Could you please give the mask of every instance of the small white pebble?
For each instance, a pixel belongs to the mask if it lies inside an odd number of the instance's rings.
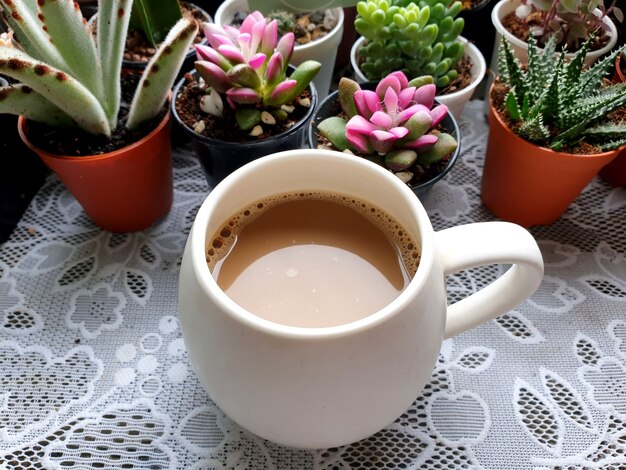
[[[401,171],[403,172],[396,172],[395,174],[402,182],[407,183],[410,181],[413,176],[414,175],[410,172],[406,171]]]
[[[198,86],[203,87],[204,87],[205,83],[204,79],[202,77],[198,77]]]
[[[205,130],[206,126],[204,121],[197,121],[193,126],[194,132],[198,133],[202,133]]]
[[[299,98],[298,102],[300,105],[307,108],[311,106],[311,102],[309,98],[307,97],[305,97],[300,99]]]
[[[531,12],[531,8],[530,6],[526,4],[527,5],[520,5],[515,9],[515,13],[518,18],[526,18]]]
[[[200,99],[199,107],[203,112],[220,118],[223,114],[223,101],[219,93],[212,89],[207,90],[207,94],[203,95]]]
[[[291,105],[287,105],[283,104],[280,109],[281,109],[287,113],[292,113],[295,109],[295,107]]]
[[[343,152],[344,153],[351,155],[355,155],[354,154],[350,149],[344,149]]]
[[[272,114],[264,110],[261,114],[261,121],[266,124],[270,125],[274,125],[276,124],[276,120]]]
[[[256,125],[251,131],[249,134],[249,135],[253,137],[257,137],[263,134],[263,130],[261,126],[260,125]]]

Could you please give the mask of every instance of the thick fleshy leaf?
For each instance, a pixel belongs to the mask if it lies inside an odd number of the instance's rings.
[[[264,34],[266,28],[265,21],[261,22],[258,22],[254,25],[252,30],[250,46],[250,50],[254,52],[258,50],[262,42]]]
[[[430,109],[433,106],[436,93],[436,86],[433,84],[428,84],[418,88],[415,92],[413,100],[418,104],[422,104]]]
[[[450,154],[456,150],[458,145],[457,141],[450,135],[445,133],[440,133],[437,137],[437,141],[434,145],[424,152],[418,151],[418,160],[420,163],[429,164],[440,160],[445,156]]]
[[[410,141],[404,144],[404,147],[416,150],[425,150],[430,148],[434,146],[438,140],[437,136],[429,134],[423,135],[412,141]]]
[[[389,128],[389,132],[396,136],[399,140],[403,138],[409,134],[409,130],[405,127],[394,127],[390,129]]]
[[[376,130],[377,130],[377,126],[373,124],[362,116],[356,115],[349,120],[346,126],[347,131],[367,135]]]
[[[378,96],[374,91],[368,90],[361,90],[356,92],[354,96],[355,104],[357,111],[362,115],[368,119],[374,112],[382,110],[382,104]]]
[[[205,28],[205,34],[210,46],[216,49],[222,45],[230,45],[235,46],[235,42],[231,39],[223,29],[216,25],[208,24]],[[206,33],[207,30],[212,30],[212,32]]]
[[[391,88],[397,93],[399,93],[401,89],[400,81],[397,77],[390,74],[383,78],[378,84],[375,91],[376,95],[382,100],[384,98],[387,88]]]
[[[416,113],[421,112],[427,112],[430,116],[430,109],[425,106],[421,104],[415,104],[404,110],[399,113],[397,119],[400,123],[404,122],[408,120]]]
[[[377,130],[370,133],[370,142],[375,151],[382,155],[385,154],[391,150],[395,141],[397,140],[396,136],[389,132],[380,130]]]
[[[282,36],[278,42],[277,47],[276,45],[276,50],[282,54],[284,59],[284,63],[287,64],[290,62],[294,47],[295,43],[295,38],[293,33],[289,32]]]
[[[265,20],[262,14],[258,11],[254,11],[247,15],[240,27],[239,30],[241,33],[245,33],[252,34],[255,24],[261,22],[265,23]]]
[[[346,128],[346,138],[354,150],[358,153],[364,154],[368,154],[372,152],[372,149],[369,142],[369,139],[364,135]]]
[[[334,147],[341,151],[349,148],[349,144],[346,138],[346,121],[338,116],[333,116],[323,120],[317,126],[318,131],[332,143]]]
[[[400,109],[404,109],[408,107],[413,104],[414,96],[416,89],[415,87],[409,87],[401,90],[398,96],[398,106]]]
[[[442,120],[447,116],[448,112],[448,107],[442,104],[437,106],[431,110],[431,114],[433,121],[431,126],[434,127],[441,123]]]
[[[224,71],[217,65],[208,61],[195,61],[195,68],[200,75],[210,87],[214,88],[217,92],[225,92],[230,87],[230,83]]]
[[[230,82],[246,88],[258,89],[261,84],[261,80],[254,69],[250,65],[244,64],[237,64],[226,73],[226,77]]]
[[[274,20],[266,25],[261,44],[260,48],[261,52],[267,54],[271,54],[275,49],[277,45],[278,41],[278,29],[277,22]]]
[[[377,111],[371,116],[369,120],[374,124],[385,129],[389,129],[393,125],[393,121],[391,117],[386,113],[382,111]]]
[[[245,58],[241,51],[237,46],[233,45],[223,44],[218,47],[217,51],[221,54],[228,60],[232,63],[245,63]]]
[[[414,114],[405,122],[405,126],[408,130],[407,140],[413,140],[427,133],[431,129],[432,123],[432,118],[430,113],[424,106],[424,109],[418,111]]]
[[[402,171],[407,169],[411,167],[415,162],[417,158],[417,154],[415,151],[406,149],[402,149],[398,150],[389,151],[385,157],[385,166],[393,171]]]
[[[350,118],[357,114],[357,110],[354,97],[355,93],[361,90],[359,84],[353,80],[343,77],[339,80],[338,89],[338,97],[341,108],[346,114]]]
[[[266,72],[266,80],[270,86],[280,81],[282,77],[283,64],[283,57],[280,53],[276,52],[270,57],[267,65]]]
[[[267,56],[263,53],[256,53],[248,60],[248,64],[253,68],[258,71],[264,64],[266,60]]]
[[[196,53],[197,57],[199,61],[209,61],[217,65],[225,71],[227,71],[231,66],[230,62],[214,49],[205,45],[199,45],[195,45]]]
[[[296,80],[285,80],[277,85],[272,92],[268,101],[268,104],[274,105],[283,104],[287,101],[287,98],[291,95],[292,91],[296,88],[297,84]]]
[[[243,104],[253,104],[261,101],[261,97],[256,90],[249,88],[232,88],[228,90],[227,89],[226,94],[229,100],[231,100],[236,103]]]
[[[399,101],[397,92],[391,88],[388,88],[385,93],[384,100],[384,106],[388,113],[395,115],[398,111],[398,103]]]

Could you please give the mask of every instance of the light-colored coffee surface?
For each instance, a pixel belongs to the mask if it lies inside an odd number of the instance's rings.
[[[419,262],[417,244],[407,236],[406,231],[388,215],[364,202],[340,195],[311,193],[278,196],[252,205],[233,217],[213,238],[207,253],[207,261],[217,283],[234,301],[247,310],[270,321],[299,327],[321,327],[345,324],[365,317],[379,310],[394,300],[407,285]]]

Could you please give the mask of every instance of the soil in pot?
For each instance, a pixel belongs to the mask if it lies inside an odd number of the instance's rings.
[[[234,109],[225,104],[222,117],[215,117],[203,111],[200,107],[200,98],[206,94],[206,87],[198,82],[193,75],[189,73],[185,75],[186,82],[185,86],[181,87],[175,101],[176,110],[183,123],[200,135],[227,142],[254,142],[284,133],[304,118],[309,111],[312,101],[308,90],[305,90],[293,104],[288,106],[282,106],[287,113],[287,120],[276,120],[275,124],[261,123],[261,133],[252,130],[241,130],[236,124]]]
[[[510,13],[501,19],[503,27],[513,35],[523,41],[527,43],[531,28],[540,27],[542,23],[540,11],[532,12],[527,18],[520,18],[516,16],[515,12]],[[593,37],[590,47],[590,51],[598,50],[607,45],[610,40],[610,36],[602,29],[599,34]],[[584,41],[584,37],[575,48],[567,51],[571,53],[576,52]],[[545,45],[539,37],[538,40],[538,45],[544,47]]]
[[[337,24],[338,18],[332,9],[308,12],[294,13],[286,11],[276,11],[266,15],[268,19],[276,19],[279,27],[279,35],[283,35],[288,32],[293,32],[295,37],[296,45],[303,45],[323,37],[329,33]],[[231,24],[238,28],[249,13],[246,11],[237,11],[233,17]]]
[[[166,103],[158,115],[135,129],[131,130],[124,127],[134,92],[140,80],[140,76],[136,74],[124,74],[121,79],[122,89],[121,103],[118,115],[118,123],[117,128],[113,130],[111,137],[90,134],[79,129],[62,129],[35,122],[29,122],[29,138],[34,145],[43,151],[57,155],[74,156],[97,155],[111,152],[125,147],[148,135],[163,119],[168,110]]]

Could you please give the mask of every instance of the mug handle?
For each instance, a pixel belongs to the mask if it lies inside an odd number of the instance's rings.
[[[483,222],[452,227],[435,233],[437,252],[442,263],[444,274],[448,275],[463,270],[489,264],[512,264],[506,273],[484,288],[453,304],[448,306],[444,336],[447,338],[456,335],[505,313],[531,296],[543,279],[543,259],[537,243],[531,234],[521,226],[506,222]]]

